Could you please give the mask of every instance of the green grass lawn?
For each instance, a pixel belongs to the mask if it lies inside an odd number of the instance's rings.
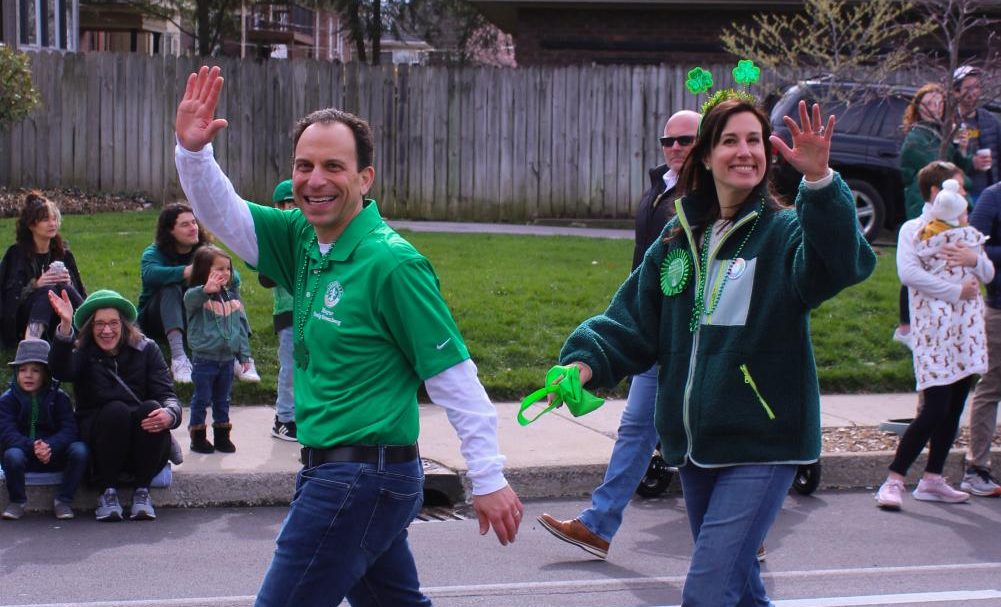
[[[579,322],[603,309],[630,269],[632,241],[565,237],[404,233],[433,263],[440,277],[442,290],[471,351],[487,391],[496,400],[516,400],[540,386],[545,372],[554,362],[564,339]],[[875,392],[914,389],[909,352],[889,339],[896,322],[898,292],[892,249],[882,251],[875,274],[866,282],[848,290],[813,313],[813,333],[822,391],[827,392]],[[76,255],[86,289],[111,288],[136,301],[140,290],[139,255],[152,240],[157,210],[140,212],[65,216],[62,230]],[[243,280],[242,294],[254,332],[250,343],[263,380],[259,385],[237,384],[233,395],[236,403],[273,403],[277,370],[276,357],[277,340],[271,329],[271,294],[257,283],[255,274],[238,262]],[[13,240],[14,220],[0,220],[0,234],[8,234],[8,243]],[[190,387],[181,389],[182,399],[190,397]],[[4,352],[5,360],[11,360],[13,352]],[[616,392],[624,395],[623,385]]]

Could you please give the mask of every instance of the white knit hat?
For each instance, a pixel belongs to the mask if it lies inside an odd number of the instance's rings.
[[[952,225],[958,225],[957,219],[967,210],[968,206],[966,198],[959,193],[959,184],[957,180],[953,179],[947,179],[942,184],[942,188],[934,199],[931,211],[931,215],[935,218],[946,222]]]

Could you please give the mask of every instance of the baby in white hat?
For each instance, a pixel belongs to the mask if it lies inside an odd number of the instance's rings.
[[[925,241],[934,236],[947,230],[968,225],[968,201],[961,192],[959,182],[955,179],[947,179],[942,183],[942,187],[934,199],[930,213],[933,218],[920,232],[919,237],[921,241]]]

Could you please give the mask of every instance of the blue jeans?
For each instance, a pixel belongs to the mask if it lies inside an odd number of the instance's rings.
[[[417,514],[423,502],[423,468],[417,457],[410,462],[393,464],[333,463],[302,469],[298,476],[293,500],[276,541],[276,550],[257,597],[256,607],[328,607],[339,604],[345,596],[353,607],[428,607],[432,604],[420,591],[416,567],[407,542],[407,527]]]
[[[25,453],[20,447],[12,447],[4,451],[2,464],[9,496],[11,502],[25,503],[27,499],[25,480],[25,472],[52,472],[63,471],[63,480],[57,496],[58,500],[68,504],[73,502],[74,496],[88,464],[88,449],[85,443],[75,440],[61,453],[53,452],[48,464],[42,464],[31,454]]]
[[[777,516],[797,470],[797,465],[747,465],[718,468],[702,468],[689,464],[679,468],[686,507],[695,545],[692,559],[683,590],[683,606],[742,607],[771,605],[762,582],[756,552]]]
[[[294,420],[294,390],[293,379],[294,371],[293,348],[293,327],[286,327],[278,332],[278,354],[279,368],[277,385],[276,414],[278,421],[286,423]]]
[[[626,405],[621,418],[617,436],[603,482],[592,494],[592,505],[578,516],[587,528],[607,541],[611,541],[621,524],[624,511],[648,467],[657,441],[657,434],[654,422],[654,415],[659,365],[655,366],[643,373],[632,377]]]
[[[192,372],[193,391],[190,407],[189,427],[205,425],[206,419],[206,407],[211,403],[214,424],[228,423],[231,390],[234,377],[234,364],[232,360],[222,362],[203,359],[196,356],[193,361]]]

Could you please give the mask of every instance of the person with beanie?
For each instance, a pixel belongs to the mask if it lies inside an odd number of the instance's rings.
[[[117,487],[127,482],[135,487],[129,516],[134,520],[152,520],[156,517],[149,491],[152,478],[166,465],[171,449],[170,431],[181,424],[182,411],[163,357],[159,347],[136,327],[137,310],[132,302],[112,290],[98,290],[87,297],[76,311],[65,292],[49,295],[50,303],[60,318],[50,356],[53,378],[73,382],[79,431],[93,453],[94,481],[100,495],[95,515],[98,521],[121,521],[124,510],[118,501]]]
[[[10,501],[2,514],[4,519],[15,520],[23,516],[27,497],[25,479],[25,472],[63,472],[62,483],[52,505],[56,519],[72,519],[74,515],[71,505],[86,468],[88,460],[88,448],[78,438],[78,430],[69,396],[59,388],[59,383],[51,379],[48,366],[49,344],[41,339],[29,339],[19,342],[14,360],[9,364],[15,371],[9,389],[0,396],[0,453]]]
[[[966,502],[970,494],[952,488],[942,474],[945,462],[955,437],[967,396],[975,376],[987,371],[987,351],[983,301],[979,286],[992,280],[996,271],[983,249],[984,235],[966,223],[967,203],[962,183],[954,178],[943,182],[932,203],[928,222],[916,231],[916,242],[898,248],[898,273],[901,282],[908,287],[911,327],[914,338],[912,352],[917,389],[922,393],[923,404],[900,440],[886,480],[875,495],[878,507],[888,510],[901,510],[905,474],[928,443],[929,454],[924,473],[913,493],[914,499],[950,503]],[[901,230],[902,239],[913,232]]]

